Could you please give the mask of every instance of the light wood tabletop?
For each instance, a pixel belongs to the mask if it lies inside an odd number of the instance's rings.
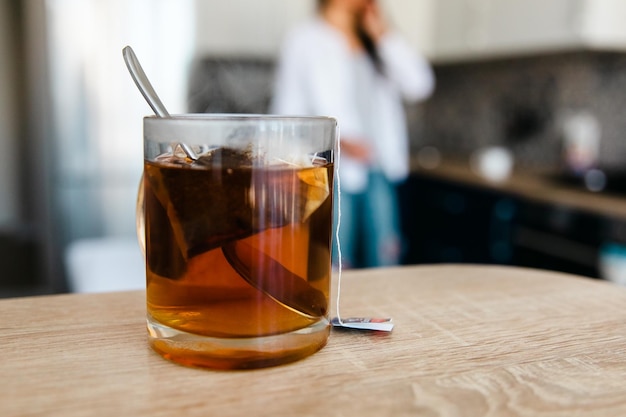
[[[148,348],[146,335],[144,293],[140,291],[99,294],[63,295],[0,300],[0,381],[0,416],[253,416],[260,415],[287,416],[621,416],[626,415],[626,289],[610,283],[546,271],[490,266],[443,265],[348,271],[343,274],[341,308],[343,316],[392,316],[396,326],[391,334],[333,330],[328,345],[315,355],[289,365],[250,371],[216,371],[188,368],[166,361]]]

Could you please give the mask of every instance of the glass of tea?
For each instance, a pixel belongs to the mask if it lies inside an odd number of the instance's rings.
[[[144,170],[139,199],[138,221],[146,257],[147,296],[147,319],[150,345],[163,357],[184,365],[224,369],[258,368],[292,362],[313,354],[325,345],[330,331],[328,314],[331,273],[331,249],[334,163],[337,129],[336,119],[321,117],[290,117],[259,115],[227,115],[191,114],[165,118],[149,117],[144,118]]]

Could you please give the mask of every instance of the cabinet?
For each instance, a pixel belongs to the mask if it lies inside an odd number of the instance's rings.
[[[406,244],[404,264],[454,263],[504,264],[566,272],[591,277],[600,277],[599,263],[603,244],[615,240],[615,228],[625,230],[626,224],[592,213],[557,205],[545,204],[511,196],[505,193],[436,178],[413,174],[399,189],[403,222],[402,227]]]
[[[270,56],[276,53],[282,40],[283,35],[290,26],[310,15],[314,9],[314,2],[271,0],[258,2],[246,0],[234,0],[226,1],[196,1],[196,42],[195,46],[197,54],[207,56]]]
[[[432,50],[432,58],[437,61],[444,61],[506,56],[542,52],[581,49],[593,49],[626,50],[626,26],[622,25],[626,17],[626,2],[618,0],[441,0],[437,3]]]
[[[214,0],[196,1],[196,40],[195,47],[198,54],[202,56],[254,56],[271,57],[276,54],[285,35],[291,27],[314,15],[315,11],[315,0],[301,1],[268,0],[253,2],[249,0],[231,0],[227,2]],[[428,54],[431,50],[435,23],[433,17],[438,0],[379,0],[389,21],[402,32],[417,50]]]
[[[490,190],[466,186],[444,180],[416,175],[412,175],[399,189],[399,193],[403,219],[402,228],[406,244],[403,262],[407,264],[442,263],[465,263],[510,264],[514,262],[514,235],[519,209],[519,202],[511,197]]]

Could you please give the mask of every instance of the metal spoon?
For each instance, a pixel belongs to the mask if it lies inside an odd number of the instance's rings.
[[[170,115],[154,89],[143,69],[133,50],[130,46],[125,46],[122,51],[124,60],[132,78],[145,99],[149,105],[158,117],[166,118],[170,117]],[[198,159],[197,155],[190,146],[184,143],[179,143],[187,157],[194,161]]]
[[[323,293],[310,285],[304,278],[292,273],[277,262],[261,252],[242,242],[235,241],[222,244],[222,252],[229,263],[241,277],[253,286],[283,305],[300,314],[313,319],[324,316],[327,311],[326,299]],[[130,46],[126,46],[123,50],[123,57],[132,78],[145,99],[158,117],[166,118],[170,116],[142,68],[134,52]],[[198,157],[194,151],[186,144],[180,142],[179,144],[189,159],[196,161]],[[259,277],[271,277],[271,281],[266,279],[259,279]],[[137,228],[143,230],[143,223]],[[141,243],[143,236],[138,236]]]
[[[328,307],[324,293],[310,285],[308,281],[290,271],[275,260],[242,241],[232,241],[222,245],[222,251],[229,264],[249,283],[276,301],[294,311],[311,319],[317,319],[326,315]]]

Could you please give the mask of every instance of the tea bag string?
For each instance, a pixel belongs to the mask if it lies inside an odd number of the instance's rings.
[[[338,280],[337,287],[336,310],[337,320],[341,326],[343,323],[340,312],[341,285],[342,271],[343,267],[342,260],[342,255],[340,238],[341,216],[341,185],[340,172],[341,150],[341,136],[339,127],[337,127],[337,154],[335,167],[336,169],[337,202],[337,221],[335,233],[337,252]]]
[[[393,328],[394,324],[391,318],[353,317],[348,318],[344,320],[341,316],[340,310],[341,288],[343,264],[340,238],[341,216],[341,181],[340,177],[341,143],[339,128],[337,126],[337,152],[335,160],[337,195],[337,220],[335,237],[337,246],[337,258],[338,274],[336,308],[336,317],[331,322],[334,327],[363,330],[370,330],[390,332]]]

